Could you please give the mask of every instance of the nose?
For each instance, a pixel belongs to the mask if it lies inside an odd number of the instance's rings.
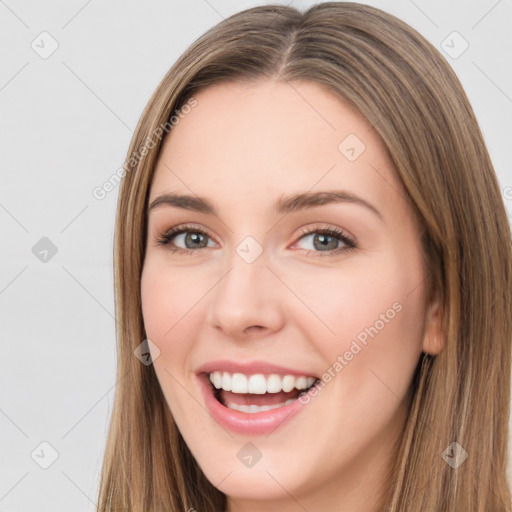
[[[283,298],[279,296],[283,291],[279,281],[274,274],[267,266],[267,260],[263,252],[255,261],[248,263],[234,251],[228,262],[229,267],[213,290],[208,312],[208,321],[209,325],[221,332],[228,338],[242,340],[256,336],[264,336],[278,331],[282,328],[284,317],[282,309],[283,305]]]

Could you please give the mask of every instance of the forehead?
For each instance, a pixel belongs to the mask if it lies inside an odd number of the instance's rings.
[[[266,201],[272,202],[284,193],[316,189],[346,189],[380,203],[390,199],[399,187],[387,152],[380,139],[367,120],[340,98],[327,89],[313,82],[282,82],[261,80],[253,83],[223,83],[210,86],[196,95],[197,106],[190,110],[170,132],[164,143],[154,175],[151,196],[172,190],[212,197],[218,203],[233,200],[248,206]]]

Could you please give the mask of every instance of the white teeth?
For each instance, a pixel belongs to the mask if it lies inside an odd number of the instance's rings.
[[[272,374],[267,377],[266,384],[267,392],[272,393],[276,393],[281,391],[281,377],[276,374]]]
[[[305,389],[308,387],[307,384],[307,378],[302,376],[303,377],[298,377],[296,380],[295,385],[297,388],[298,389]]]
[[[223,389],[227,391],[231,391],[231,375],[224,371],[221,384]]]
[[[241,393],[245,394],[248,393],[248,381],[247,377],[243,374],[239,373],[232,374],[231,385],[231,391],[235,393]]]
[[[222,380],[222,376],[220,372],[214,372],[213,377],[213,383],[214,385],[218,390],[221,386]]]
[[[314,377],[287,375],[282,376],[277,374],[266,375],[260,374],[256,374],[248,376],[240,373],[234,373],[215,371],[208,376],[216,389],[221,389],[235,393],[245,394],[250,393],[254,394],[277,393],[281,391],[288,392],[295,388],[300,390],[309,388],[316,380]]]
[[[282,384],[282,389],[284,392],[288,392],[292,390],[294,387],[296,382],[296,378],[292,375],[286,375],[283,377]]]
[[[262,374],[256,374],[250,376],[248,382],[248,392],[255,394],[265,394],[267,390],[266,379]]]
[[[248,405],[240,405],[232,403],[227,403],[226,407],[237,410],[242,412],[251,413],[255,413],[269,410],[278,408],[289,404],[295,401],[295,399],[290,399],[285,402],[278,404],[266,406]]]

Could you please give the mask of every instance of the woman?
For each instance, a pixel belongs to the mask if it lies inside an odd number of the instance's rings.
[[[118,322],[118,384],[102,475],[99,510],[190,511],[309,510],[419,512],[449,511],[482,512],[511,510],[510,494],[506,478],[510,367],[512,262],[510,230],[496,177],[476,120],[459,80],[436,49],[408,25],[376,8],[351,3],[319,3],[304,13],[288,6],[261,6],[237,13],[204,34],[180,58],[159,85],[141,117],[128,152],[118,205],[115,242],[116,311]]]

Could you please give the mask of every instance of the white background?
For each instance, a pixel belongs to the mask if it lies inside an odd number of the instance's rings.
[[[115,351],[112,276],[112,242],[117,188],[100,201],[92,197],[93,188],[100,186],[122,165],[133,130],[151,93],[180,54],[202,33],[232,13],[266,2],[211,0],[175,1],[67,0],[34,1],[0,0],[0,344],[0,510],[4,512],[33,511],[92,511],[96,500],[101,463],[115,386]],[[512,210],[512,156],[511,143],[512,95],[511,38],[512,4],[510,0],[454,1],[398,0],[369,3],[398,16],[418,30],[443,53],[440,43],[456,30],[470,46],[457,60],[445,55],[459,76],[478,117],[506,199],[508,211]],[[48,237],[59,251],[45,263],[36,258],[31,248],[43,237]],[[41,463],[50,462],[52,449],[40,442],[48,442],[59,455],[49,469],[42,469],[30,456],[35,449]],[[59,44],[55,52],[43,60],[31,46],[32,42],[41,51],[51,48],[51,37]],[[300,9],[317,2],[296,1],[286,2]],[[46,30],[52,37],[39,35]]]

